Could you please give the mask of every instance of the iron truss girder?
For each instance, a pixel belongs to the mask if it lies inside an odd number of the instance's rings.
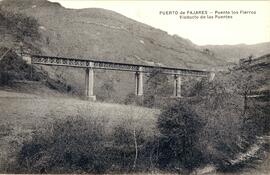
[[[55,66],[64,66],[73,67],[84,68],[103,69],[110,70],[127,71],[136,72],[151,73],[155,72],[164,74],[179,75],[190,75],[194,76],[207,77],[212,72],[202,70],[198,70],[186,69],[169,67],[155,66],[144,65],[134,64],[121,63],[104,61],[94,60],[79,59],[73,58],[55,57],[49,56],[35,55],[31,55],[31,63],[34,64],[48,65]]]

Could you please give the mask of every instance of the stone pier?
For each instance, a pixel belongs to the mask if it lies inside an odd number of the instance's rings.
[[[173,93],[174,97],[181,97],[181,76],[179,75],[174,75],[174,95]]]
[[[208,78],[210,82],[214,80],[215,76],[215,72],[210,72],[209,77],[210,78]]]
[[[96,101],[94,100],[96,100],[96,96],[94,94],[94,70],[91,66],[90,68],[86,68],[85,81],[85,95],[88,100]],[[90,64],[92,64],[91,62]]]
[[[143,69],[142,67],[139,67],[139,71],[135,73],[135,95],[140,96],[144,95],[143,94],[143,71],[142,73]]]
[[[53,56],[23,54],[23,59],[29,64],[41,65],[52,66],[60,66],[76,68],[80,68],[85,70],[85,95],[87,99],[94,101],[96,100],[96,96],[94,94],[94,70],[98,69],[107,70],[121,71],[126,72],[126,71],[135,73],[135,95],[141,97],[144,95],[143,88],[143,82],[144,84],[143,78],[144,74],[150,74],[158,70],[160,73],[173,76],[174,78],[174,88],[173,97],[181,97],[181,80],[182,76],[189,76],[204,77],[211,81],[215,78],[215,72],[211,71],[199,70],[187,69],[171,67],[161,66],[134,64],[123,63],[117,62],[107,61],[72,58]]]

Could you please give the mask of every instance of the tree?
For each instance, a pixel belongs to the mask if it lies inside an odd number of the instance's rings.
[[[260,136],[260,134],[269,130],[269,122],[265,125],[269,119],[269,117],[267,117],[266,106],[254,98],[249,98],[249,96],[258,90],[266,81],[265,71],[258,67],[242,66],[229,72],[222,72],[217,74],[215,80],[204,85],[200,96],[201,100],[196,106],[197,112],[206,123],[201,136],[202,139],[198,142],[204,150],[204,157],[210,161],[214,162],[221,169],[227,169],[228,167],[232,168],[230,161],[240,153],[244,153],[250,146],[256,142],[256,136]],[[242,162],[234,166],[239,166]],[[249,159],[252,160],[253,156]]]
[[[171,96],[173,91],[173,86],[169,84],[169,80],[166,74],[163,74],[159,71],[161,70],[154,70],[147,76],[149,77],[146,82],[145,94],[144,101],[144,105],[148,107],[152,107],[155,106],[155,103],[158,103],[158,98],[167,97]]]
[[[112,95],[115,91],[114,86],[114,82],[112,78],[111,80],[107,80],[103,82],[105,83],[100,87],[102,88],[100,88],[102,93],[99,94],[98,97],[101,101],[110,100],[112,100],[113,95]]]
[[[202,160],[202,155],[196,144],[198,140],[198,132],[199,134],[203,125],[202,121],[195,111],[191,109],[188,105],[180,101],[175,104],[164,110],[158,119],[158,128],[161,134],[160,141],[160,150],[159,163],[161,168],[168,168],[176,170],[183,169],[191,170],[200,165],[200,163]]]

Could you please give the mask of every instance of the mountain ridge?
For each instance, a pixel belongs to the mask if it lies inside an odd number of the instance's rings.
[[[262,42],[264,43],[249,44],[245,44],[227,45],[229,44],[221,45],[207,45],[201,46],[201,48],[206,49],[208,49],[215,54],[215,56],[221,59],[227,59],[227,61],[231,62],[238,63],[240,59],[245,58],[249,58],[247,57],[251,56],[254,58],[262,56],[270,53],[270,42]]]
[[[109,56],[114,60],[116,56],[121,57],[128,57],[132,55],[137,57],[144,58],[148,61],[159,62],[164,62],[169,65],[175,65],[175,64],[188,66],[185,68],[193,67],[192,63],[198,63],[194,57],[198,55],[203,62],[202,67],[208,64],[212,66],[216,62],[223,65],[223,61],[214,58],[193,47],[190,43],[180,37],[167,35],[167,32],[160,30],[125,17],[118,13],[108,10],[93,8],[74,10],[66,9],[56,4],[52,9],[52,3],[49,7],[50,2],[42,0],[37,3],[34,1],[28,0],[24,2],[20,6],[19,12],[25,13],[38,19],[45,30],[42,33],[48,34],[47,30],[53,30],[54,33],[57,33],[59,38],[65,32],[59,31],[59,27],[68,25],[70,30],[69,33],[73,33],[72,30],[76,30],[77,35],[85,35],[87,29],[88,27],[88,34],[84,36],[90,37],[92,41],[98,41],[98,44],[91,42],[93,46],[91,50],[93,54],[87,54],[91,57],[108,57],[109,54],[104,54],[103,48],[109,47],[106,43],[107,40],[115,42],[122,47],[112,48],[108,51],[119,49],[125,50],[123,48],[124,46],[127,53],[120,54],[116,51]],[[67,40],[61,42],[69,46],[76,42],[83,42],[79,43],[80,47],[88,43],[84,37],[79,40],[74,39],[66,32],[64,38],[72,39],[73,43],[69,43]],[[2,1],[5,7],[8,6],[16,10],[18,5],[12,1]],[[59,52],[61,52],[61,56],[72,55],[72,53],[68,52],[64,49],[62,49],[57,52],[53,51],[53,55],[60,55]],[[163,52],[157,51],[161,49],[170,52],[167,59],[165,60],[166,55],[162,54]],[[129,40],[120,39],[124,34]],[[136,47],[126,47],[126,44],[131,44]],[[137,54],[141,52],[146,52],[143,56]],[[78,51],[73,51],[76,55],[80,56]],[[102,37],[103,41],[99,41],[97,37]],[[136,54],[131,51],[137,49]],[[81,26],[79,30],[76,25]],[[117,35],[113,37],[107,35]],[[59,16],[61,16],[61,21],[59,20]],[[148,53],[151,51],[157,53]],[[52,15],[48,15],[49,11]],[[89,32],[89,28],[93,29]],[[49,36],[50,40],[53,36]],[[115,40],[123,40],[119,42]],[[80,49],[84,51],[88,49]],[[129,62],[129,60],[121,60],[125,61]],[[103,31],[105,30],[112,30],[110,31]],[[115,32],[121,32],[118,34]],[[87,56],[86,54],[81,56]],[[167,61],[173,59],[173,61]],[[185,59],[182,62],[181,59]],[[51,17],[55,15],[54,18]]]
[[[33,54],[41,54],[51,56],[100,59],[100,60],[136,64],[158,65],[190,69],[209,70],[215,70],[215,67],[227,65],[229,61],[216,55],[202,47],[196,45],[187,39],[174,35],[170,35],[166,32],[126,17],[114,11],[95,8],[79,9],[67,9],[63,7],[58,3],[53,3],[46,0],[4,0],[0,2],[0,8],[16,13],[21,13],[34,18],[38,21],[41,38],[37,41],[29,41],[32,46],[37,49],[28,50]],[[118,72],[111,72],[107,73],[101,70],[96,70],[95,77],[100,81],[95,81],[95,86],[94,91],[97,96],[104,96],[104,89],[111,87],[110,91],[113,96],[118,99],[125,98],[126,95],[134,92],[134,75],[130,73],[121,74]],[[47,71],[52,78],[57,80],[60,77],[69,84],[74,85],[79,92],[84,93],[84,71],[77,69],[70,69],[59,67],[50,67],[42,66],[42,69]],[[5,45],[9,42],[11,46],[18,44],[9,37],[1,38],[0,44]]]

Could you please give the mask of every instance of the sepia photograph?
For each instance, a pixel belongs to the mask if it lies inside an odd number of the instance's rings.
[[[0,0],[0,174],[158,174],[201,175],[270,175],[270,5],[270,1],[210,1],[120,0]]]

